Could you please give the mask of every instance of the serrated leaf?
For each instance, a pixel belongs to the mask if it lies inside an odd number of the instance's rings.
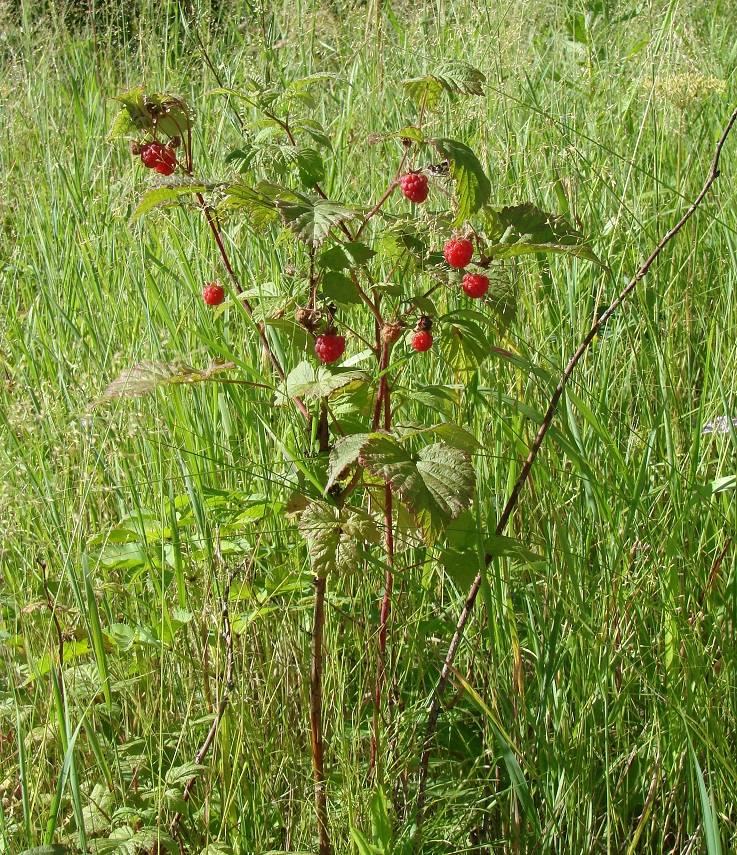
[[[131,828],[124,826],[114,830],[107,839],[95,838],[89,841],[89,847],[93,855],[137,855],[142,851],[151,851],[153,847],[157,846],[159,852],[178,853],[180,850],[176,843],[164,832],[160,828],[152,827],[146,827],[134,832]]]
[[[476,212],[488,201],[492,186],[474,152],[462,142],[444,138],[427,140],[448,163],[451,176],[456,184],[455,191],[456,217],[453,225],[459,225],[466,221],[470,215]]]
[[[166,783],[171,786],[179,784],[186,784],[192,778],[204,773],[208,768],[201,764],[193,762],[186,763],[169,769],[166,774]]]
[[[332,150],[332,144],[323,127],[320,123],[314,120],[303,118],[292,125],[293,131],[297,133],[301,131],[309,135],[315,143],[329,150]]]
[[[178,203],[182,197],[197,193],[205,192],[211,185],[199,183],[187,183],[174,186],[167,185],[151,189],[146,192],[140,201],[131,218],[131,223],[143,214],[157,207],[174,205]]]
[[[216,374],[236,368],[233,362],[219,363],[213,362],[206,370],[197,370],[178,360],[171,362],[142,362],[125,371],[109,385],[103,395],[96,403],[121,397],[130,397],[147,394],[158,388],[170,385],[191,384],[209,380]]]
[[[431,427],[419,427],[409,426],[402,434],[402,441],[415,436],[433,434],[450,445],[473,454],[480,449],[481,445],[475,437],[466,429],[451,422],[445,422]]]
[[[367,264],[376,254],[375,250],[359,242],[346,242],[332,247],[321,254],[317,263],[323,268],[337,271]]]
[[[105,140],[112,141],[128,134],[136,128],[135,124],[132,122],[129,111],[124,107],[116,114]]]
[[[138,86],[120,94],[113,99],[123,105],[121,112],[116,116],[108,136],[109,141],[134,130],[148,131],[151,124],[151,116],[144,106],[145,86]]]
[[[354,283],[350,277],[340,271],[332,270],[327,270],[321,281],[320,288],[323,295],[330,300],[347,307],[361,303],[361,297]]]
[[[327,398],[339,390],[346,392],[371,381],[367,373],[358,369],[348,368],[333,368],[324,365],[318,367],[316,372],[311,364],[305,361],[300,363],[291,371],[286,380],[287,392],[290,397]]]
[[[185,140],[188,128],[194,123],[195,118],[194,113],[184,98],[165,93],[153,93],[144,95],[144,106],[151,117],[156,131],[160,131],[169,137],[177,136]]]
[[[313,149],[307,148],[299,149],[297,156],[297,165],[301,181],[304,186],[308,188],[324,180],[326,174],[323,159],[319,152]]]
[[[417,456],[412,456],[395,438],[374,432],[362,446],[358,461],[373,474],[386,482],[413,514],[427,544],[433,543],[452,520],[470,505],[475,484],[475,476],[470,455],[464,450],[452,447],[442,442],[432,444],[422,449]]]
[[[294,193],[295,201],[281,198],[277,199],[275,203],[284,223],[296,236],[300,240],[312,248],[319,247],[324,241],[332,228],[359,216],[357,211],[348,208],[338,203],[323,199],[318,196],[310,196]]]
[[[328,479],[325,490],[326,494],[347,468],[357,461],[361,449],[368,438],[369,433],[360,433],[342,437],[336,442],[330,453],[327,473]]]
[[[381,538],[375,522],[367,513],[359,509],[350,507],[339,508],[324,502],[311,502],[300,515],[298,526],[300,533],[308,543],[309,551],[313,573],[321,579],[332,573],[346,575],[356,572],[360,567],[362,562],[360,544],[365,541],[376,542]]]
[[[491,344],[485,331],[479,324],[457,312],[452,312],[438,319],[438,324],[441,328],[441,334],[438,341],[440,352],[446,362],[457,375],[470,375],[493,353]]]
[[[455,94],[478,95],[483,95],[483,86],[486,79],[482,72],[467,64],[459,61],[451,61],[443,64],[431,74],[405,80],[401,83],[418,108],[433,109],[443,91]]]
[[[268,192],[264,192],[269,185],[262,183],[253,187],[243,184],[234,184],[225,190],[226,197],[222,207],[232,210],[244,210],[249,216],[250,222],[255,230],[259,230],[278,219],[279,215],[273,198]]]
[[[585,237],[568,223],[564,217],[541,211],[533,204],[528,202],[517,206],[507,206],[497,209],[487,209],[486,235],[491,242],[485,248],[485,255],[498,259],[542,252],[549,252],[572,255],[592,262],[607,270],[606,265],[599,259],[587,243]]]
[[[436,105],[443,91],[443,87],[442,83],[431,75],[424,76],[406,79],[401,82],[403,87],[418,109],[432,110]]]

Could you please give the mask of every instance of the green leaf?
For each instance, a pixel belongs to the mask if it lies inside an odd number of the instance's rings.
[[[89,846],[93,855],[137,855],[142,851],[150,851],[155,847],[161,852],[179,853],[179,848],[173,840],[161,828],[153,827],[146,827],[136,831],[126,826],[122,826],[113,830],[108,839],[96,838],[89,841]]]
[[[304,186],[308,188],[324,180],[326,174],[323,159],[319,152],[313,149],[307,148],[299,149],[297,156],[297,165],[301,181]]]
[[[286,226],[303,242],[312,248],[319,247],[324,241],[332,228],[337,226],[346,221],[358,217],[358,212],[335,202],[316,196],[310,196],[294,193],[296,201],[280,198],[276,200],[276,206]]]
[[[484,329],[474,320],[468,317],[467,313],[453,312],[438,319],[438,325],[442,331],[438,341],[441,354],[446,362],[457,375],[470,375],[492,354],[492,346]]]
[[[348,307],[361,304],[361,298],[357,289],[351,278],[343,273],[335,270],[328,270],[324,275],[320,285],[320,290],[325,297],[341,305]]]
[[[135,221],[138,217],[156,207],[176,205],[182,197],[197,193],[201,193],[214,186],[201,183],[180,183],[175,186],[167,185],[148,190],[141,199],[131,218],[131,222]]]
[[[292,125],[293,132],[303,132],[310,136],[316,144],[330,150],[332,149],[332,144],[323,127],[320,123],[314,120],[304,118],[299,120]]]
[[[142,362],[125,371],[109,385],[103,395],[95,404],[108,400],[123,397],[131,397],[147,394],[158,388],[171,385],[192,384],[209,380],[216,374],[236,368],[233,362],[217,363],[213,362],[207,369],[200,371],[189,366],[179,359],[172,362]]]
[[[499,259],[543,252],[566,254],[591,261],[604,269],[608,269],[586,242],[585,237],[568,223],[564,217],[541,211],[533,204],[528,202],[520,205],[495,209],[486,208],[486,235],[490,242],[485,248],[485,256]]]
[[[33,848],[22,851],[19,855],[70,855],[70,851],[64,846],[60,844],[51,844]]]
[[[362,448],[369,436],[369,433],[359,433],[339,438],[330,453],[328,468],[328,480],[325,490],[326,494],[336,481],[340,480],[341,476],[350,466],[356,462]]]
[[[415,436],[433,434],[454,447],[460,448],[470,453],[474,453],[480,449],[481,445],[469,431],[462,427],[450,422],[445,422],[431,427],[420,427],[410,426],[402,430],[401,440],[404,441]],[[400,429],[398,424],[395,428]]]
[[[340,390],[344,392],[350,391],[370,381],[369,375],[360,369],[332,367],[325,365],[318,366],[317,372],[309,362],[304,361],[300,363],[291,371],[286,380],[288,396],[292,397],[321,398],[328,398],[334,393]]]
[[[534,562],[544,560],[543,556],[531,550],[521,542],[511,537],[493,534],[484,539],[484,547],[487,554],[493,557],[508,557],[527,562]]]
[[[454,225],[459,225],[466,221],[470,215],[476,212],[489,200],[491,185],[478,159],[469,147],[462,143],[451,139],[440,138],[427,140],[448,163],[451,177],[456,181],[455,198],[457,211]]]
[[[179,784],[186,784],[192,778],[200,775],[207,771],[206,765],[196,763],[191,761],[182,765],[170,768],[166,774],[166,783],[171,786]]]
[[[347,575],[355,572],[360,568],[362,561],[360,543],[365,541],[375,543],[381,538],[375,522],[367,513],[359,509],[350,507],[339,508],[324,502],[315,501],[309,504],[302,513],[298,525],[300,533],[308,543],[313,573],[317,576],[323,578],[332,573]]]
[[[384,851],[374,846],[373,846],[363,832],[361,832],[358,828],[351,826],[350,831],[351,835],[360,855],[385,855]]]
[[[383,853],[388,853],[390,849],[392,830],[392,826],[388,811],[387,799],[382,788],[378,787],[374,793],[371,800],[371,816],[372,834],[373,840],[380,844],[381,849]]]
[[[434,73],[405,80],[401,83],[418,108],[424,106],[428,110],[433,110],[443,90],[453,94],[478,95],[483,95],[483,86],[485,82],[485,77],[480,71],[465,63],[458,61],[444,63]]]
[[[339,244],[322,253],[318,260],[318,265],[329,270],[342,270],[367,264],[376,254],[375,250],[359,242],[348,242],[343,244]]]
[[[145,86],[139,86],[122,93],[112,100],[122,103],[123,107],[114,120],[111,128],[106,139],[110,140],[120,137],[134,130],[148,131],[151,124],[151,117],[144,104],[144,98]]]
[[[465,450],[453,447],[441,442],[424,447],[415,458],[395,438],[374,432],[360,449],[359,462],[374,475],[383,479],[400,498],[413,515],[423,534],[423,539],[429,544],[435,541],[449,523],[468,507],[473,496],[475,477],[470,455]]]
[[[183,97],[162,93],[152,93],[144,96],[144,107],[152,118],[155,129],[170,137],[178,136],[186,140],[188,128],[194,123],[195,117],[193,112]]]
[[[278,219],[279,215],[273,198],[272,185],[266,182],[261,182],[252,188],[244,184],[234,184],[225,191],[226,197],[222,207],[231,210],[244,210],[249,216],[253,228],[259,230]]]
[[[707,855],[722,855],[721,839],[718,824],[717,814],[706,786],[703,773],[692,745],[690,749],[695,770],[702,810],[704,831]]]

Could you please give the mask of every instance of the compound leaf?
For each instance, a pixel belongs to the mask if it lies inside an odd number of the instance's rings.
[[[427,446],[414,456],[392,437],[383,434],[375,433],[370,435],[360,450],[359,462],[374,475],[383,479],[400,498],[413,515],[423,534],[423,538],[427,544],[433,543],[452,520],[456,518],[471,502],[475,483],[475,476],[469,452],[440,442]]]
[[[491,242],[485,249],[485,255],[498,259],[542,252],[566,254],[591,261],[606,270],[606,265],[599,259],[587,243],[585,237],[570,225],[564,217],[542,211],[530,202],[521,205],[487,209],[486,233]]]
[[[482,72],[467,64],[459,61],[451,61],[443,64],[431,74],[408,79],[401,83],[418,108],[432,110],[436,105],[443,91],[454,94],[473,95],[482,95],[485,78]]]
[[[318,247],[322,244],[332,228],[359,216],[358,212],[340,204],[320,197],[293,193],[293,199],[277,198],[275,204],[286,226],[303,242],[312,248]]]
[[[368,374],[358,369],[348,368],[332,368],[325,365],[319,366],[316,371],[310,363],[305,361],[300,363],[292,370],[287,378],[287,391],[290,397],[327,398],[337,391],[349,392],[368,382],[370,378]]]
[[[362,559],[360,547],[361,542],[376,542],[381,538],[375,522],[367,513],[359,509],[350,507],[339,508],[324,502],[315,501],[310,503],[301,514],[298,526],[300,533],[307,541],[313,572],[317,577],[324,578],[331,573],[350,574],[355,572],[360,568]]]

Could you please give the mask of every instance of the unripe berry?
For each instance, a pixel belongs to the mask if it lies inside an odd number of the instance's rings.
[[[225,298],[225,292],[223,287],[216,282],[205,284],[202,294],[204,302],[208,305],[213,306],[221,305]]]
[[[459,269],[465,267],[470,261],[473,255],[474,249],[472,241],[465,238],[459,239],[452,239],[446,242],[444,246],[444,256],[448,264],[455,268]]]
[[[429,192],[428,181],[426,176],[420,173],[407,173],[401,177],[400,182],[401,191],[406,198],[415,203],[422,203],[427,199]]]
[[[331,363],[337,361],[344,354],[346,343],[345,337],[332,332],[328,332],[317,336],[315,340],[315,351],[317,355],[323,363]]]
[[[470,297],[476,299],[482,297],[488,292],[489,286],[489,279],[485,275],[467,273],[463,276],[462,285],[463,291]]]

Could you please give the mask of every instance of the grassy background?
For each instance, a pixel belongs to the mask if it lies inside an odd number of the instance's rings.
[[[235,852],[308,851],[314,846],[307,698],[311,588],[305,547],[281,512],[294,476],[290,457],[305,446],[295,417],[271,407],[270,393],[215,385],[87,410],[109,381],[134,362],[181,357],[200,367],[225,349],[262,372],[262,354],[247,326],[232,310],[217,318],[201,304],[201,284],[219,274],[209,237],[196,215],[175,211],[129,228],[128,219],[146,181],[122,145],[104,142],[114,110],[107,98],[137,83],[186,94],[199,109],[196,142],[203,171],[228,176],[222,157],[239,142],[237,128],[220,99],[174,2],[101,5],[0,3],[0,437],[0,539],[2,666],[0,673],[0,852],[12,853],[43,842],[66,755],[74,758],[61,798],[55,838],[76,847],[83,818],[88,842],[122,826],[165,827],[178,805],[177,768],[191,761],[211,722],[224,660],[218,633],[219,595],[229,566],[243,565],[230,597],[238,639],[234,699],[182,824],[182,851],[198,853],[220,840]],[[425,848],[430,852],[716,852],[737,846],[737,665],[734,486],[714,492],[716,479],[734,475],[735,433],[700,435],[704,422],[735,413],[737,298],[736,140],[724,149],[723,175],[701,209],[602,335],[577,373],[510,530],[541,558],[493,565],[488,594],[457,663],[472,685],[444,718],[434,755]],[[573,3],[515,0],[501,4],[439,1],[361,6],[286,2],[262,8],[232,1],[199,21],[220,74],[234,86],[247,74],[291,78],[322,70],[337,75],[319,110],[341,155],[330,164],[328,193],[363,205],[386,169],[387,147],[367,145],[368,135],[402,128],[414,117],[399,82],[451,57],[465,59],[487,74],[487,96],[444,106],[431,127],[468,141],[480,154],[500,204],[529,200],[580,221],[613,276],[575,260],[535,258],[509,266],[520,310],[504,344],[555,376],[594,319],[699,191],[719,132],[737,99],[737,15],[726,1]],[[351,852],[350,825],[369,828],[367,762],[381,569],[370,566],[364,576],[330,584],[326,633],[326,717],[331,820],[336,852]],[[419,552],[409,554],[393,623],[391,757],[384,779],[399,837],[410,832],[419,728],[466,586]],[[477,463],[480,522],[492,530],[554,383],[492,364],[441,413],[484,437]],[[243,282],[281,284],[293,252],[234,224],[228,233]],[[487,713],[490,708],[516,748],[540,822],[524,822]],[[420,415],[410,396],[421,385],[449,381],[440,360],[430,356],[404,370],[405,417]],[[64,691],[51,664],[58,644],[49,598],[65,638]]]

